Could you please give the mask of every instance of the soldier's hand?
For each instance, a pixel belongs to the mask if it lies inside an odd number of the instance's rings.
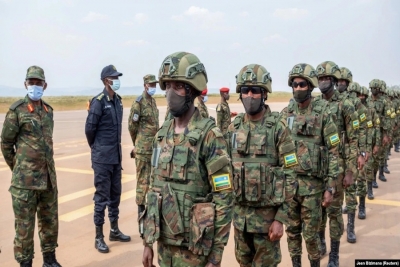
[[[387,145],[390,141],[389,137],[386,135],[383,137],[382,144],[383,146]]]
[[[380,147],[376,145],[375,145],[373,149],[373,155],[377,155],[377,154],[379,151]]]
[[[131,158],[135,158],[136,157],[135,148],[135,146],[130,153]]]
[[[155,267],[155,265],[153,265],[153,258],[154,256],[153,249],[149,247],[145,247],[144,249],[142,261],[144,267]]]
[[[237,114],[237,112],[231,112],[230,117],[231,115],[231,118],[236,116]]]
[[[360,170],[360,172],[363,168],[365,164],[365,158],[361,155],[359,155],[357,161],[358,166],[358,170]]]
[[[354,185],[353,174],[351,173],[346,173],[344,178],[343,181],[343,188],[345,189],[352,185],[353,183]]]
[[[333,200],[333,196],[329,191],[325,191],[324,193],[324,197],[322,202],[322,206],[326,208],[329,207]]]
[[[281,222],[275,220],[271,225],[269,228],[269,237],[272,242],[280,240],[280,239],[283,235],[283,226]]]
[[[368,161],[370,157],[371,152],[370,154],[370,152],[366,152],[365,163],[368,162]]]

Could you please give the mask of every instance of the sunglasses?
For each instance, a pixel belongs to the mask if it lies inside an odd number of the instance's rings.
[[[248,94],[251,90],[252,94],[261,94],[262,90],[262,88],[260,87],[255,87],[251,86],[253,87],[241,87],[240,90],[242,94]]]
[[[298,83],[296,82],[292,82],[292,88],[297,88],[299,86],[302,88],[304,88],[309,84],[305,81],[303,81]]]

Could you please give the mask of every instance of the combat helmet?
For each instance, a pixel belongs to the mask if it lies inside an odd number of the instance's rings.
[[[348,87],[348,89],[347,87],[348,92],[354,92],[362,94],[362,90],[360,85],[358,84],[360,83],[355,82],[351,82]]]
[[[159,74],[158,76],[160,88],[165,91],[165,82],[170,81],[177,81],[187,83],[195,89],[200,92],[204,90],[207,86],[208,79],[207,78],[207,74],[204,66],[196,55],[190,53],[184,52],[176,52],[166,57],[163,61],[159,70]]]
[[[377,89],[381,90],[381,81],[378,79],[374,79],[372,80],[371,80],[369,84],[369,88],[379,88]]]
[[[331,76],[337,79],[337,80],[341,79],[342,76],[341,75],[340,69],[338,66],[338,65],[331,61],[325,61],[317,66],[316,70],[318,74],[318,78],[321,77],[327,76]]]
[[[341,77],[340,79],[345,80],[349,83],[352,83],[353,81],[353,76],[351,72],[348,68],[344,67],[342,67],[341,69],[340,67]]]
[[[288,84],[291,87],[294,78],[299,77],[307,80],[311,85],[312,89],[319,86],[318,85],[317,73],[316,71],[311,65],[304,63],[300,63],[295,65],[289,73]]]
[[[381,80],[380,79],[381,88],[381,92],[385,93],[383,94],[388,94],[386,83],[385,81]]]
[[[270,74],[267,70],[266,68],[261,65],[255,64],[251,64],[244,66],[240,71],[238,75],[236,75],[236,93],[240,93],[240,87],[245,85],[252,86],[258,86],[265,89],[267,92],[272,93],[272,80]]]
[[[366,86],[362,86],[361,89],[362,94],[368,97],[369,95],[369,90]]]

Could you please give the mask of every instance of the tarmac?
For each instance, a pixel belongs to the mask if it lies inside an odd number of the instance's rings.
[[[135,201],[136,176],[135,163],[129,156],[132,146],[127,124],[131,103],[125,103],[122,138],[123,162],[122,191],[119,224],[121,230],[132,238],[130,243],[112,242],[108,241],[108,236],[110,225],[107,219],[104,227],[105,239],[111,251],[107,254],[100,254],[94,247],[95,228],[93,222],[93,197],[94,189],[89,147],[86,140],[84,130],[87,111],[62,111],[54,113],[55,124],[54,133],[54,156],[56,165],[59,196],[59,246],[56,251],[56,257],[62,266],[77,267],[142,266],[143,244],[138,234],[137,213],[137,207]],[[366,206],[367,218],[363,220],[356,219],[355,224],[356,228],[357,240],[356,244],[351,244],[346,241],[346,231],[341,239],[340,254],[340,267],[355,266],[355,259],[400,259],[400,196],[399,192],[400,186],[400,154],[393,151],[389,161],[389,168],[391,173],[386,175],[388,182],[384,183],[378,180],[379,188],[374,190],[375,199],[367,202]],[[0,221],[0,267],[19,266],[14,259],[13,251],[14,227],[14,218],[11,201],[11,196],[8,192],[11,178],[11,172],[1,155],[0,160],[0,208],[1,212]],[[239,266],[235,258],[233,233],[232,229],[228,244],[225,249],[221,266]],[[280,242],[282,253],[282,263],[278,266],[291,266],[291,260],[288,251],[285,233]],[[35,257],[32,266],[42,266],[42,259],[36,224],[35,237]],[[232,104],[236,100],[230,100],[231,111],[243,112],[243,106],[239,103]],[[281,111],[287,103],[270,103],[272,111]],[[310,266],[304,242],[302,258],[303,266]],[[164,118],[166,107],[159,107],[161,124]],[[328,261],[328,254],[321,259],[321,266],[326,266]],[[215,117],[215,105],[209,105],[210,115]],[[329,234],[327,229],[327,248],[329,254],[330,249]],[[0,123],[4,121],[5,114],[0,114]],[[343,215],[346,229],[347,215]],[[157,255],[153,263],[157,266]]]

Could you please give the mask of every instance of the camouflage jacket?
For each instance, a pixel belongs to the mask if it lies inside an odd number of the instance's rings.
[[[269,106],[265,105],[266,109],[263,118],[257,122],[250,121],[246,113],[240,113],[228,127],[228,141],[232,162],[234,179],[235,201],[233,220],[233,225],[237,229],[251,233],[268,233],[269,228],[274,220],[279,221],[284,224],[288,224],[288,209],[296,188],[296,179],[292,168],[297,164],[297,158],[295,152],[295,147],[289,130],[286,126],[286,121],[281,119],[277,112],[271,113]],[[284,181],[281,186],[280,181],[279,172],[282,176]],[[275,196],[283,196],[282,199],[276,199]],[[292,159],[290,163],[284,159]]]
[[[54,124],[52,107],[42,100],[40,106],[35,106],[27,95],[26,97],[12,104],[5,118],[1,138],[1,148],[5,161],[12,171],[12,178],[11,185],[18,188],[24,189],[45,190],[50,187],[57,188],[55,165],[53,157],[53,132]]]
[[[218,104],[216,108],[217,116],[217,125],[220,129],[223,134],[226,134],[229,124],[230,126],[231,121],[231,117],[230,110],[229,106],[227,102],[222,102]]]
[[[173,117],[169,110],[169,106],[167,106],[166,112],[164,120],[165,121],[172,119],[173,119]]]
[[[380,121],[379,116],[376,111],[374,105],[374,103],[368,99],[367,100],[366,104],[367,110],[367,120],[368,118],[367,126],[368,130],[367,131],[367,140],[371,139],[372,149],[374,145],[378,146],[381,146],[382,139],[381,141]]]
[[[128,127],[131,138],[137,154],[152,155],[152,145],[153,139],[159,128],[159,111],[158,111],[155,99],[152,97],[148,98],[146,92],[142,92],[144,93],[136,99],[133,103],[131,108],[129,117],[128,122]]]
[[[332,119],[335,123],[337,127],[340,138],[339,151],[339,155],[344,161],[344,166],[339,166],[344,168],[344,173],[350,172],[356,175],[357,173],[358,144],[359,124],[359,116],[356,111],[354,106],[348,98],[343,98],[341,101],[341,97],[339,91],[335,90],[334,93],[330,99],[325,99],[323,94],[316,97],[317,100],[323,99],[327,100],[329,106],[332,114]]]
[[[209,115],[207,107],[203,101],[198,101],[198,106],[197,106],[199,110],[200,114],[203,118],[209,118]]]
[[[367,133],[368,129],[367,124],[368,121],[367,116],[367,108],[363,105],[355,92],[347,93],[349,92],[345,92],[341,94],[348,94],[348,99],[351,101],[355,108],[359,116],[359,121],[360,125],[359,129],[358,146],[360,152],[366,152],[371,153],[372,149],[372,145],[371,140],[367,140]]]
[[[392,132],[391,117],[391,108],[384,97],[382,96],[377,96],[375,99],[373,95],[370,100],[371,104],[372,102],[375,109],[375,110],[379,117],[380,123],[379,122],[381,135],[382,138],[387,135],[387,136],[391,136]]]
[[[286,110],[281,111],[282,117],[288,121],[288,126],[291,131],[292,137],[295,142],[299,164],[295,169],[299,186],[297,195],[304,196],[315,194],[324,191],[326,187],[330,187],[337,188],[337,181],[339,173],[338,158],[338,145],[340,141],[337,128],[334,122],[328,105],[326,101],[320,98],[312,98],[308,108],[300,109],[297,102],[291,102]]]
[[[174,128],[175,124],[174,120],[166,121],[156,135],[154,139],[152,161],[153,170],[150,180],[150,189],[147,196],[149,210],[154,205],[151,201],[153,192],[158,192],[163,196],[160,220],[160,242],[184,246],[191,246],[189,231],[191,220],[191,209],[194,209],[194,203],[204,202],[209,204],[210,198],[214,207],[213,228],[209,233],[205,232],[211,242],[212,246],[207,259],[217,265],[221,261],[224,248],[228,241],[232,217],[233,194],[232,189],[232,175],[229,156],[226,142],[221,132],[215,125],[212,120],[202,118],[197,108],[183,133],[175,134]],[[182,221],[182,229],[173,232],[180,234],[172,234],[169,225],[171,220]],[[180,211],[176,217],[169,217],[177,205]],[[147,239],[145,234],[145,242],[148,246],[153,244],[156,238]],[[175,201],[166,196],[165,189],[175,195]],[[152,225],[146,219],[145,229],[151,229]],[[205,239],[200,236],[199,240]]]

